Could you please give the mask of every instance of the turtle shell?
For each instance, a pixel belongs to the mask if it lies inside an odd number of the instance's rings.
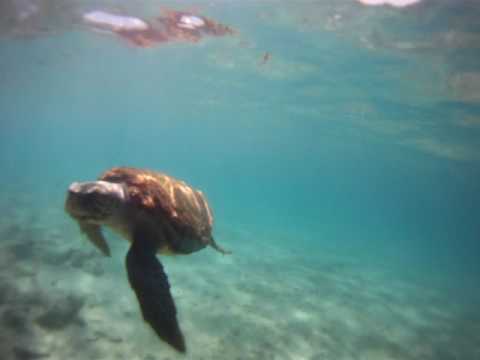
[[[107,171],[100,176],[98,180],[125,184],[128,192],[130,205],[144,211],[154,219],[158,219],[160,224],[166,224],[170,227],[183,239],[196,239],[204,246],[208,245],[211,240],[211,234],[213,223],[212,213],[204,196],[200,191],[194,189],[182,181],[162,173],[142,169],[123,167],[117,167]],[[176,244],[182,239],[170,239]]]

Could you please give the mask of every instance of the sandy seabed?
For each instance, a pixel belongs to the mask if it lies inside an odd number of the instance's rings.
[[[129,287],[124,267],[124,257],[128,248],[127,242],[107,233],[112,250],[112,258],[104,258],[80,233],[61,208],[35,209],[31,197],[12,196],[0,198],[0,208],[5,215],[0,221],[0,351],[2,359],[94,359],[163,360],[179,358],[200,360],[225,359],[394,360],[480,359],[480,316],[476,308],[453,302],[437,289],[396,277],[383,269],[368,267],[330,250],[317,254],[307,254],[290,246],[275,246],[268,234],[256,235],[243,226],[231,227],[220,226],[217,232],[218,243],[234,251],[233,255],[223,256],[210,249],[188,256],[161,257],[170,280],[188,350],[187,355],[179,355],[158,339],[141,318],[135,296]]]

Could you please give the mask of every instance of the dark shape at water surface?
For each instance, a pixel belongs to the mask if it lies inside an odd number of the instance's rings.
[[[81,297],[69,296],[64,299],[59,300],[55,303],[45,312],[36,319],[36,323],[43,328],[49,330],[60,330],[75,322],[81,322],[80,318],[78,317],[79,313],[85,302]]]
[[[132,168],[113,168],[101,175],[98,181],[70,184],[64,209],[77,221],[82,231],[88,236],[90,241],[106,256],[110,255],[109,247],[101,231],[101,226],[107,226],[127,238],[132,244],[126,258],[126,264],[129,282],[137,297],[144,320],[152,327],[159,337],[180,352],[186,352],[186,345],[177,320],[177,310],[170,291],[170,286],[162,265],[156,257],[157,253],[189,254],[209,246],[224,254],[228,253],[217,244],[212,236],[213,216],[206,200],[201,192],[190,187],[184,182],[158,172]]]

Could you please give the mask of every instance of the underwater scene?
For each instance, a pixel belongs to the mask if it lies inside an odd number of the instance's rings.
[[[0,360],[68,359],[145,360],[473,360],[480,359],[480,1],[469,0],[137,0],[1,0],[0,15]]]

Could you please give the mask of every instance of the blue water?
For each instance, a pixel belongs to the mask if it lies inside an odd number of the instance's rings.
[[[7,230],[12,223],[27,229],[33,220],[17,212],[36,215],[30,241],[41,242],[34,229],[55,229],[64,246],[79,246],[77,230],[63,212],[64,191],[73,180],[91,180],[112,166],[124,165],[159,170],[184,180],[205,192],[214,211],[217,241],[234,252],[243,267],[263,275],[264,281],[278,284],[279,279],[262,268],[263,264],[298,279],[295,295],[306,301],[315,285],[321,287],[325,253],[353,265],[348,274],[367,272],[385,277],[381,282],[386,292],[396,281],[413,286],[403,294],[420,313],[432,305],[422,291],[439,293],[438,309],[455,308],[446,340],[437,339],[436,325],[405,329],[411,335],[424,332],[428,349],[407,352],[412,343],[399,341],[386,356],[370,352],[383,347],[362,333],[344,335],[357,339],[346,347],[340,335],[336,355],[321,352],[324,335],[339,329],[318,320],[320,332],[309,333],[305,341],[316,351],[308,352],[301,341],[290,343],[288,352],[274,345],[283,342],[287,331],[296,332],[295,323],[278,326],[286,331],[271,339],[268,355],[228,342],[211,350],[192,349],[192,359],[209,358],[336,359],[480,359],[478,305],[480,301],[479,279],[480,148],[479,25],[475,20],[480,8],[475,2],[428,2],[406,9],[363,7],[351,1],[333,2],[271,2],[200,4],[201,11],[239,31],[237,36],[205,40],[197,44],[171,43],[151,49],[134,48],[113,37],[94,33],[80,26],[29,39],[6,36],[0,40],[0,193],[3,238],[8,244]],[[277,301],[275,292],[264,294],[260,276],[249,283],[260,303]],[[217,290],[241,274],[229,273],[222,285],[222,267],[213,261],[203,267],[218,267]],[[369,298],[351,307],[360,311],[376,302]],[[183,306],[184,320],[195,323],[194,312]],[[289,297],[277,300],[289,309],[299,301]],[[358,281],[350,294],[364,291],[370,288]],[[315,280],[304,286],[303,269]],[[268,51],[272,59],[261,65],[262,55]],[[142,327],[139,313],[129,320]],[[179,265],[168,263],[170,270],[188,263],[184,258]],[[204,314],[197,322],[215,321]],[[86,253],[92,249],[85,242],[80,249]],[[55,358],[55,349],[41,348]],[[165,349],[154,343],[152,353]],[[389,305],[388,295],[377,302]],[[247,336],[239,343],[255,342]],[[173,276],[172,286],[182,286]],[[281,253],[278,263],[272,250]],[[122,271],[122,259],[114,271]],[[50,208],[56,216],[44,214]],[[221,357],[222,351],[235,355]],[[41,261],[36,275],[43,271]]]

